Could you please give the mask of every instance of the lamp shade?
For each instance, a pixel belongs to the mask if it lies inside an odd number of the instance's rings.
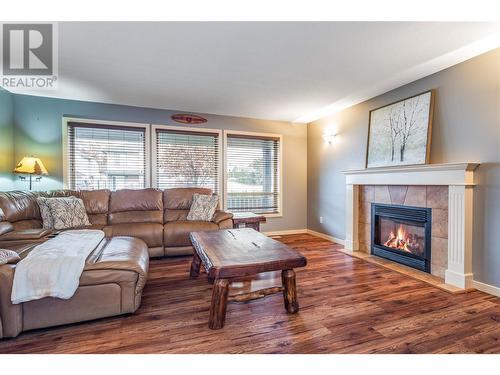
[[[27,174],[44,175],[49,175],[47,170],[40,159],[35,157],[24,157],[17,165],[13,171],[15,173]]]

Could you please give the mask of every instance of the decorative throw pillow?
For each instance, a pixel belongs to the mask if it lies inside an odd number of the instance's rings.
[[[19,256],[15,251],[4,249],[0,249],[0,265],[7,264],[14,264],[20,261],[20,257]]]
[[[37,201],[40,211],[44,229],[54,229],[54,220],[50,211],[50,207],[49,206],[48,201],[52,199],[59,199],[57,198],[51,198],[39,197],[38,196]],[[76,197],[72,196],[68,196],[70,197],[65,197],[63,198],[76,199]]]
[[[187,216],[187,220],[194,221],[194,220],[203,221],[212,221],[212,219],[216,210],[219,200],[218,195],[204,195],[196,193],[193,195],[193,199],[191,207],[189,212]]]
[[[52,229],[54,228],[54,224],[52,216],[50,212],[50,208],[48,202],[49,199],[54,199],[52,198],[39,197],[36,199],[39,207],[40,212],[43,224],[44,225],[42,225],[44,229]]]
[[[58,230],[81,227],[91,225],[86,212],[83,201],[82,199],[74,197],[62,197],[60,198],[50,198],[46,200],[48,204],[53,221],[54,229]]]

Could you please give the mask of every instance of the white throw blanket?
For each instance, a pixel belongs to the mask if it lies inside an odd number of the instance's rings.
[[[70,230],[61,233],[57,236],[37,246],[29,253],[27,257],[18,263],[15,271],[11,299],[13,304],[49,297],[55,297],[67,300],[73,296],[79,285],[79,280],[84,268],[86,259],[102,240],[104,236],[104,232],[100,230]]]

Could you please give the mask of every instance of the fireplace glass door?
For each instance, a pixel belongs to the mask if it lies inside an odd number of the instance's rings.
[[[418,207],[391,205],[372,203],[372,254],[383,257],[402,264],[428,272],[430,272],[431,222],[431,209]]]
[[[380,245],[412,254],[420,257],[424,257],[425,247],[425,229],[424,225],[418,224],[411,224],[392,219],[385,217],[379,217],[379,238],[376,238],[376,242]]]

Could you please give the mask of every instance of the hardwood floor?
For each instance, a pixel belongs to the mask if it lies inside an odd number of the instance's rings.
[[[0,353],[471,353],[500,353],[500,299],[477,291],[459,295],[453,295],[425,283],[339,252],[339,246],[310,235],[289,235],[279,239],[302,252],[308,259],[307,267],[296,270],[300,312],[295,315],[288,315],[284,309],[282,294],[277,294],[246,303],[233,302],[228,305],[225,328],[215,331],[207,328],[211,289],[205,277],[189,279],[191,257],[156,260],[151,261],[150,278],[145,288],[141,307],[136,314],[23,333],[18,338],[0,340]],[[252,285],[269,281],[265,278]],[[245,288],[244,282],[234,286]]]

